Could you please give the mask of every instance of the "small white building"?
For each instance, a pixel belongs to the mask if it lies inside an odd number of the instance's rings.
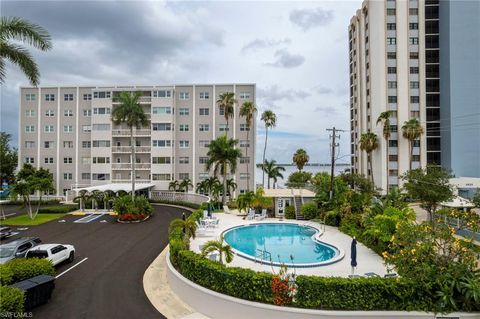
[[[294,206],[298,217],[302,205],[313,200],[315,196],[315,193],[309,190],[305,189],[264,189],[264,197],[268,197],[273,198],[273,208],[275,215],[275,217],[282,218],[284,217],[285,208],[289,206]]]
[[[480,191],[480,178],[470,177],[455,177],[457,178],[452,178],[448,181],[455,187],[454,193],[459,196],[464,198],[471,199],[472,199],[476,192]]]

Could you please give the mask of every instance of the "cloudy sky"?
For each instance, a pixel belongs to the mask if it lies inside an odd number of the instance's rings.
[[[310,155],[311,162],[329,162],[329,136],[325,129],[334,126],[341,129],[349,130],[347,28],[351,17],[360,6],[361,1],[323,1],[307,2],[295,1],[267,2],[194,1],[190,2],[128,1],[2,1],[0,3],[2,16],[21,16],[46,28],[52,34],[54,49],[46,53],[32,52],[37,60],[41,71],[41,85],[88,85],[137,84],[154,85],[184,83],[257,83],[257,102],[259,110],[272,109],[278,116],[278,125],[269,136],[268,157],[284,163],[291,162],[291,157],[296,148],[304,147]],[[26,79],[17,68],[9,65],[7,72],[7,80],[1,88],[1,130],[13,134],[16,143],[18,132],[19,87],[29,85]],[[349,133],[343,133],[340,140],[341,146],[339,156],[347,155],[349,151]],[[262,152],[265,132],[258,116],[258,159]],[[341,161],[349,162],[345,156]]]

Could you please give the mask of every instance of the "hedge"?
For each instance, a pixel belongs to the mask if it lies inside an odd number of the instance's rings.
[[[57,206],[52,206],[40,208],[38,212],[40,214],[65,214],[74,211],[78,209],[78,206],[76,205],[55,205]]]
[[[33,258],[29,259],[18,258],[9,261],[3,265],[11,270],[11,281],[4,283],[3,280],[5,279],[2,274],[2,283],[7,285],[40,275],[48,275],[55,276],[55,270],[52,263],[48,260],[44,259]]]
[[[287,219],[296,219],[295,209],[294,206],[286,206],[284,212],[286,220]]]
[[[13,272],[9,266],[4,264],[0,264],[0,286],[7,285],[13,282]]]
[[[318,213],[319,213],[317,206],[314,202],[310,202],[303,204],[301,207],[301,212],[305,219],[310,220],[318,217]]]
[[[6,286],[0,286],[0,311],[1,317],[14,318],[15,314],[19,314],[23,312],[24,308],[24,295],[23,291],[17,288]]]

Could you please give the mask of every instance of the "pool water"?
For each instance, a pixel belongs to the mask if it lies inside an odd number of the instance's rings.
[[[261,223],[257,224],[236,227],[226,231],[224,234],[225,241],[234,249],[242,254],[246,255],[247,258],[261,260],[267,263],[280,264],[284,263],[290,266],[312,266],[324,264],[338,255],[338,250],[333,247],[314,240],[311,238],[317,232],[316,228],[294,224],[278,223],[274,224]]]

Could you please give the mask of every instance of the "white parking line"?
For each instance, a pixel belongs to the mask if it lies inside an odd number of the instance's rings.
[[[84,259],[77,263],[61,273],[55,277],[57,279],[66,273],[74,268],[88,259],[88,257],[85,257]]]

